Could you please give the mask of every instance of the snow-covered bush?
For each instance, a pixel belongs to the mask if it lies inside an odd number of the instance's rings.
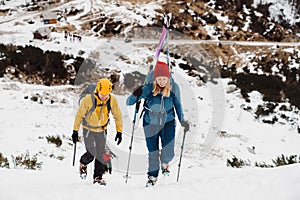
[[[43,162],[38,162],[37,157],[37,155],[31,156],[30,155],[28,151],[24,154],[23,154],[16,156],[12,156],[14,165],[15,165],[15,168],[19,168],[30,169],[34,170],[41,169],[42,163]]]
[[[250,162],[249,161],[245,161],[241,159],[239,159],[235,156],[231,159],[233,160],[227,159],[227,166],[233,167],[240,168],[244,166],[249,166],[250,164]]]
[[[271,168],[280,166],[293,164],[298,163],[300,163],[300,156],[294,155],[286,156],[282,154],[282,155],[277,157],[276,159],[272,159],[273,164],[266,164],[265,162],[261,163],[255,162],[254,165],[255,167],[266,168]],[[233,167],[240,168],[244,166],[251,166],[251,164],[249,160],[247,161],[240,159],[235,156],[231,159],[233,160],[227,159],[227,166],[229,167]]]
[[[46,136],[47,142],[49,143],[53,143],[54,144],[58,147],[60,147],[62,145],[62,141],[60,137],[61,136],[56,135],[58,136]]]
[[[300,162],[299,158],[297,162],[297,155],[285,156],[282,154],[282,155],[277,157],[277,158],[272,160],[273,162],[276,166],[280,166],[292,164],[298,163]]]
[[[0,167],[5,168],[9,168],[9,163],[7,158],[3,156],[3,155],[0,151]]]

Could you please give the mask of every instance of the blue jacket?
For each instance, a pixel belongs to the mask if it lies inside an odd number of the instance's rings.
[[[153,87],[152,83],[145,84],[142,88],[143,91],[141,96],[137,100],[145,99],[144,116],[144,121],[149,124],[162,125],[170,121],[174,120],[175,116],[175,109],[177,115],[180,122],[184,121],[184,116],[182,107],[181,103],[180,92],[178,84],[173,81],[171,83],[172,89],[169,97],[163,97],[161,93],[155,96],[154,97],[152,93]],[[126,104],[128,105],[132,105],[136,103],[137,99],[132,93],[127,99]]]

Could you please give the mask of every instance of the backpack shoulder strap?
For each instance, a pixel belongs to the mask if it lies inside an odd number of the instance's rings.
[[[109,125],[110,120],[109,116],[111,109],[111,96],[109,93],[109,97],[106,103],[107,109],[107,116],[108,118],[107,123],[102,127],[107,127],[108,123]]]
[[[86,115],[87,116],[93,112],[95,110],[96,106],[96,97],[95,99],[94,94],[90,94],[92,102],[92,106]]]
[[[85,118],[93,112],[95,111],[96,107],[97,106],[101,106],[105,105],[107,106],[108,114],[107,112],[108,118],[108,119],[105,125],[101,126],[101,128],[105,129],[109,123],[110,119],[109,118],[109,114],[111,110],[111,95],[110,95],[108,100],[107,100],[106,104],[97,104],[97,100],[94,95],[95,94],[91,94],[92,106],[88,112],[86,114],[84,119],[85,121]],[[83,123],[88,124],[86,121]],[[99,127],[95,127],[93,128],[97,128]]]
[[[97,101],[95,97],[92,95],[93,101],[93,108],[95,111],[96,106],[105,106],[103,105],[107,106],[108,114],[110,113],[111,109],[111,95],[109,95],[109,97],[106,103],[104,104],[97,104],[97,102],[95,101]]]
[[[110,94],[106,104],[108,111],[108,115],[110,113],[111,109],[111,97],[112,97]]]

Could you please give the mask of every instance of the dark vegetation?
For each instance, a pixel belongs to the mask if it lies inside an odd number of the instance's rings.
[[[40,83],[46,85],[50,85],[73,84],[75,78],[71,75],[77,72],[82,62],[83,62],[83,58],[79,57],[74,58],[73,56],[63,54],[59,52],[49,51],[44,52],[39,48],[31,46],[27,46],[23,47],[21,46],[7,45],[0,44],[0,77],[2,77],[6,74],[10,74],[13,78],[17,78],[23,81],[28,82]],[[76,60],[72,64],[72,66],[66,64],[63,62],[70,59]]]
[[[254,91],[254,90],[258,91],[263,94],[263,100],[273,102],[283,102],[287,100],[292,104],[300,108],[300,85],[299,81],[293,81],[287,80],[283,82],[278,76],[268,76],[264,74],[263,75],[247,73],[243,73],[237,74],[229,73],[225,70],[221,70],[222,77],[228,77],[232,78],[234,82],[241,90],[243,96],[247,101],[248,97],[248,93]],[[294,73],[300,75],[300,69],[294,71]]]
[[[234,83],[240,88],[243,96],[247,101],[248,97],[248,93],[256,90],[263,94],[263,100],[276,103],[288,101],[293,105],[300,108],[300,68],[292,67],[296,65],[300,65],[300,59],[296,52],[288,53],[278,49],[271,51],[268,56],[255,55],[251,60],[250,63],[256,63],[255,69],[257,72],[250,71],[248,66],[242,67],[244,73],[236,73],[236,68],[234,64],[230,66],[224,65],[220,67],[221,76],[224,78],[232,78]],[[274,72],[272,69],[273,67],[277,68],[279,72]],[[258,69],[264,73],[258,73]],[[255,54],[255,49],[253,53]],[[266,55],[268,55],[265,51]]]
[[[56,145],[56,147],[60,147],[62,144],[62,140],[59,135],[55,136],[46,136],[47,141],[48,143],[52,143]]]
[[[294,155],[286,156],[282,154],[282,155],[274,159],[272,159],[272,164],[261,163],[255,162],[254,165],[256,167],[266,168],[270,168],[287,165],[298,163],[300,163],[300,156]],[[248,159],[247,161],[236,157],[235,155],[232,159],[227,159],[227,166],[230,167],[237,168],[241,168],[247,166],[251,166],[251,163]]]
[[[9,168],[9,162],[7,158],[8,157],[5,157],[0,151],[0,167],[3,168]]]

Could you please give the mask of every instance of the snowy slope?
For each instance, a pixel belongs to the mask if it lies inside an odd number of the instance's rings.
[[[88,166],[89,175],[86,181],[79,180],[78,163],[80,156],[84,151],[84,145],[78,142],[75,166],[72,166],[73,148],[70,138],[77,104],[73,86],[59,86],[51,87],[18,83],[4,78],[0,79],[0,152],[9,159],[10,169],[0,168],[0,199],[31,199],[70,199],[74,200],[107,198],[108,199],[159,199],[163,198],[178,199],[188,198],[193,199],[246,199],[298,200],[300,195],[300,175],[299,164],[266,169],[251,166],[240,169],[226,168],[226,160],[234,156],[251,161],[252,165],[256,161],[272,164],[272,160],[281,155],[300,155],[300,136],[297,132],[297,127],[285,122],[273,125],[265,124],[254,118],[253,111],[246,111],[242,108],[249,106],[254,109],[263,99],[257,91],[250,94],[251,103],[246,103],[238,90],[228,93],[230,80],[217,79],[218,84],[209,83],[199,86],[194,78],[189,77],[182,69],[174,68],[174,78],[180,84],[185,115],[192,125],[191,130],[187,135],[179,183],[176,180],[182,135],[182,130],[178,125],[176,139],[176,155],[171,164],[171,175],[167,178],[159,177],[157,187],[146,189],[147,153],[140,120],[135,132],[130,170],[131,178],[126,185],[123,177],[126,172],[134,108],[125,106],[126,95],[117,97],[123,112],[124,122],[124,136],[122,144],[117,146],[114,140],[115,133],[113,119],[109,128],[108,143],[118,158],[113,159],[113,175],[106,174],[105,178],[108,182],[108,187],[102,188],[92,184],[93,165]],[[63,33],[52,33],[51,40],[46,41],[32,40],[32,31],[42,25],[38,20],[39,13],[27,13],[19,10],[10,17],[0,19],[0,43],[22,45],[31,44],[44,49],[77,55],[81,49],[86,53],[82,56],[86,58],[95,52],[99,53],[98,62],[105,66],[110,66],[125,73],[137,70],[144,74],[147,72],[147,66],[142,65],[146,57],[153,56],[154,52],[141,45],[126,44],[121,40],[98,39],[84,35],[82,42],[64,40]],[[36,155],[42,166],[42,170],[25,170],[13,165],[12,156],[21,155],[28,151],[31,155]],[[83,1],[79,0],[63,4],[62,7],[69,8],[72,4],[85,9],[81,17],[102,7],[108,12],[123,12],[121,7],[100,2],[92,9],[92,1]],[[125,20],[130,19],[141,24],[150,23],[158,5],[150,3],[147,9],[142,7],[140,12],[148,10],[150,19],[140,19],[127,11],[121,14]],[[62,138],[62,145],[59,147],[47,142],[46,137],[57,135]],[[117,55],[126,55],[131,62],[125,63],[116,59]],[[294,121],[300,125],[299,114],[285,113],[292,116]],[[16,6],[22,1],[10,0],[8,4]],[[27,19],[35,19],[35,25],[27,25]],[[81,22],[70,18],[77,27]],[[34,96],[39,97],[37,102],[30,100]],[[248,151],[254,146],[255,152]],[[57,158],[62,156],[63,160]]]
[[[0,169],[1,187],[7,192],[1,193],[1,198],[23,199],[24,195],[34,199],[49,199],[82,198],[87,196],[93,199],[98,198],[98,194],[111,198],[139,199],[149,192],[149,198],[164,196],[180,199],[189,194],[196,199],[200,196],[206,199],[217,199],[227,195],[231,199],[254,199],[262,199],[266,196],[276,199],[295,199],[299,194],[297,189],[299,185],[297,180],[300,176],[299,165],[286,166],[273,169],[264,169],[248,167],[239,170],[226,167],[226,160],[234,155],[240,158],[271,164],[271,160],[282,154],[289,155],[298,154],[300,140],[295,128],[288,125],[268,125],[254,119],[253,114],[241,108],[246,102],[240,97],[239,89],[231,93],[226,93],[230,87],[226,83],[230,80],[220,80],[218,85],[209,83],[200,87],[195,87],[193,78],[186,76],[181,69],[174,68],[174,77],[180,85],[185,114],[187,119],[192,122],[193,126],[186,139],[184,156],[179,184],[176,180],[178,159],[182,137],[182,130],[178,126],[176,140],[176,155],[171,165],[172,175],[167,179],[160,177],[157,187],[149,190],[144,189],[147,166],[147,153],[140,122],[135,132],[130,172],[131,179],[126,185],[123,177],[126,172],[129,145],[131,133],[133,108],[125,105],[127,95],[118,97],[124,118],[124,140],[120,146],[116,146],[114,139],[114,123],[112,122],[109,128],[108,143],[118,158],[113,160],[113,175],[105,174],[109,187],[101,189],[92,184],[90,172],[87,181],[80,180],[78,176],[78,163],[80,155],[84,152],[84,146],[81,142],[77,146],[77,154],[75,167],[72,166],[73,148],[70,138],[76,105],[76,97],[71,86],[61,86],[51,87],[23,84],[5,79],[1,79],[1,119],[0,144],[2,153],[9,158],[12,169]],[[41,171],[36,171],[20,169],[13,165],[10,155],[19,155],[28,151],[33,155],[37,154],[38,160],[43,162]],[[61,136],[63,143],[61,147],[56,147],[52,144],[48,144],[45,137],[49,135],[57,135]],[[259,93],[254,92],[250,95],[253,108],[262,101]],[[248,147],[256,146],[255,154],[248,151]],[[30,101],[31,97],[39,94],[37,102]],[[14,187],[18,192],[12,192],[9,187]],[[62,161],[55,158],[59,156],[65,157]],[[93,171],[93,166],[89,165],[89,172]],[[225,134],[219,136],[219,130]],[[128,191],[134,191],[134,197]],[[16,183],[15,179],[22,179]]]
[[[70,138],[74,116],[73,103],[75,97],[69,86],[51,87],[28,85],[1,79],[1,122],[0,141],[1,151],[5,156],[18,155],[28,150],[31,155],[38,153],[38,160],[43,162],[41,170],[26,170],[12,167],[12,169],[0,168],[1,190],[0,199],[80,199],[84,198],[97,199],[101,196],[111,199],[150,199],[163,197],[175,199],[182,199],[188,195],[193,199],[221,199],[226,195],[227,199],[265,199],[265,197],[272,199],[286,199],[293,200],[298,198],[300,194],[299,190],[300,186],[298,181],[300,177],[299,164],[275,168],[267,169],[248,167],[240,169],[234,169],[226,167],[226,159],[233,155],[247,159],[269,161],[280,153],[295,154],[299,153],[299,134],[287,126],[274,126],[262,124],[254,120],[252,115],[237,106],[244,103],[237,92],[229,94],[223,92],[226,99],[224,126],[221,128],[233,137],[218,137],[209,153],[203,158],[202,145],[206,142],[208,129],[210,128],[214,107],[208,86],[192,88],[202,96],[195,101],[199,109],[199,122],[193,121],[195,104],[188,104],[188,99],[183,96],[183,102],[187,119],[197,124],[192,133],[188,133],[180,177],[180,182],[176,182],[178,158],[182,135],[177,131],[176,156],[171,166],[171,175],[167,179],[160,176],[157,187],[148,189],[144,188],[146,176],[146,151],[141,129],[137,128],[133,148],[133,154],[130,172],[131,178],[126,185],[124,178],[128,155],[128,148],[130,139],[132,110],[130,106],[126,111],[125,97],[119,96],[120,104],[124,112],[124,140],[118,148],[114,141],[114,122],[110,124],[108,142],[119,158],[113,159],[113,175],[104,175],[109,185],[104,189],[92,184],[92,176],[90,172],[86,181],[80,180],[78,172],[78,163],[79,157],[84,151],[83,143],[78,143],[77,150],[76,165],[72,167],[73,149]],[[46,135],[61,135],[63,142],[62,147],[56,147],[52,144],[48,144],[45,139]],[[43,105],[24,98],[26,96],[30,97],[38,93],[43,97]],[[255,145],[257,150],[256,154],[249,153],[246,148],[251,145]],[[50,154],[61,155],[65,158],[61,161],[50,156]],[[188,88],[186,84],[181,84],[183,95]],[[93,166],[89,165],[88,171],[93,172]],[[55,102],[53,104],[49,103],[52,98]],[[179,82],[181,76],[176,76]]]
[[[14,10],[11,14],[0,18],[0,42],[4,44],[11,44],[24,46],[27,45],[32,45],[40,48],[46,51],[47,50],[60,51],[67,54],[78,55],[78,51],[82,49],[85,53],[81,57],[87,58],[99,45],[99,40],[96,40],[95,37],[89,37],[93,34],[93,30],[81,31],[81,25],[86,21],[98,19],[102,12],[106,12],[106,15],[121,23],[143,26],[153,24],[153,19],[157,13],[155,10],[162,8],[157,4],[152,2],[145,4],[139,4],[137,7],[130,3],[123,2],[123,3],[97,1],[93,0],[89,1],[82,0],[78,0],[67,2],[62,1],[61,3],[48,8],[47,12],[67,11],[71,9],[84,10],[75,16],[69,16],[67,21],[62,21],[55,24],[45,24],[40,20],[40,15],[46,13],[37,11],[30,12],[26,11],[24,7],[27,1],[21,1],[13,0],[8,2],[3,6],[3,10],[7,9]],[[33,40],[33,31],[46,27],[48,27],[53,30],[50,36],[47,40]],[[60,30],[61,29],[70,26],[70,24],[74,25],[76,29],[68,32],[72,34],[79,34],[82,38],[82,42],[67,40],[64,39],[64,31]],[[134,27],[130,26],[124,32],[124,35]],[[90,17],[86,19],[81,19],[88,15]],[[138,15],[138,13],[145,15],[146,17]],[[33,24],[27,23],[33,20]],[[105,29],[105,22],[103,25],[103,29]]]
[[[157,187],[147,189],[143,187],[144,181],[144,177],[140,176],[136,176],[126,184],[120,174],[115,174],[110,177],[109,186],[100,188],[96,185],[92,185],[91,181],[82,182],[78,177],[74,177],[75,171],[70,167],[61,164],[52,170],[40,172],[8,170],[1,169],[0,176],[2,180],[6,180],[6,184],[1,184],[2,191],[12,191],[1,193],[1,199],[30,199],[34,200],[43,199],[80,199],[87,198],[92,200],[101,198],[114,199],[137,200],[142,198],[146,200],[163,198],[182,199],[189,197],[189,199],[204,199],[208,200],[221,199],[227,199],[234,200],[243,199],[247,200],[256,199],[269,199],[280,200],[284,199],[291,200],[295,200],[299,198],[299,165],[290,166],[273,169],[250,169],[240,170],[217,168],[202,168],[196,167],[182,170],[182,178],[178,184],[173,176],[166,179],[161,178],[157,184]],[[51,176],[48,174],[57,174]]]

